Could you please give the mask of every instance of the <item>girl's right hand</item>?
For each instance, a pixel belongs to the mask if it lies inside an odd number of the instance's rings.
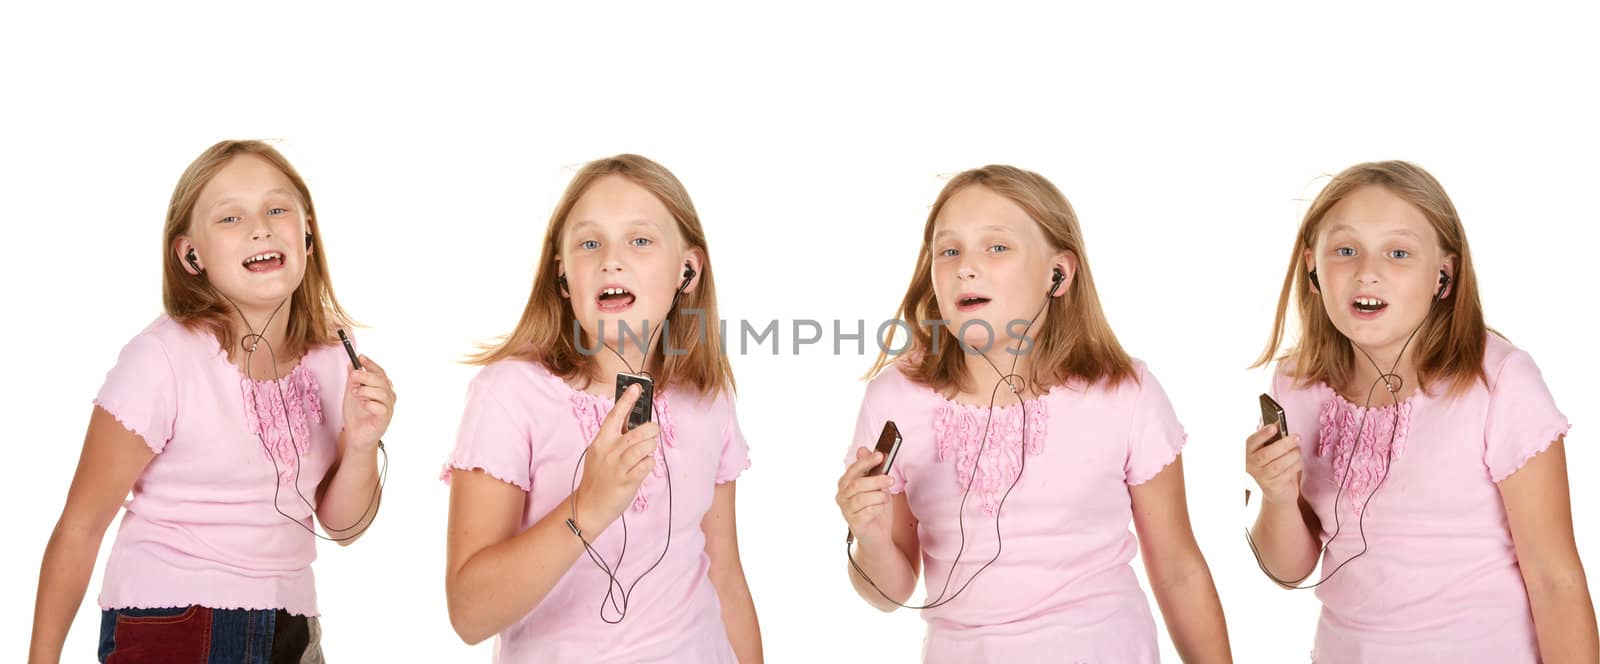
[[[1299,500],[1300,494],[1299,480],[1302,467],[1302,456],[1299,435],[1289,435],[1269,444],[1265,443],[1277,434],[1277,423],[1271,423],[1260,428],[1246,439],[1246,470],[1261,488],[1264,502],[1291,504]]]
[[[633,500],[644,479],[655,467],[655,450],[658,443],[659,425],[652,420],[624,434],[622,430],[627,416],[640,396],[641,387],[633,385],[628,388],[603,420],[595,437],[590,443],[584,462],[583,477],[573,497],[579,518],[578,528],[585,533],[599,533],[616,520]]]
[[[867,476],[868,472],[883,462],[882,453],[859,447],[856,451],[856,461],[845,470],[838,483],[836,501],[855,539],[863,541],[888,541],[891,537],[893,522],[893,513],[889,488],[894,481],[890,475]]]

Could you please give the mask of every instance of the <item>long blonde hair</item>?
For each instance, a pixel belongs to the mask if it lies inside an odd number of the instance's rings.
[[[1076,258],[1077,269],[1065,296],[1051,298],[1041,321],[1041,329],[1030,352],[1033,356],[1029,385],[1037,392],[1070,380],[1080,380],[1088,386],[1107,379],[1113,384],[1135,377],[1132,360],[1121,347],[1104,315],[1094,283],[1077,216],[1066,197],[1049,181],[1037,173],[1005,165],[990,165],[959,173],[946,184],[931,207],[925,226],[922,247],[898,315],[911,332],[911,342],[901,366],[910,380],[940,390],[970,387],[960,344],[944,343],[933,353],[933,333],[921,322],[942,320],[931,281],[932,241],[937,217],[950,198],[967,187],[981,186],[1016,203],[1041,227],[1053,252],[1068,252]],[[886,348],[892,346],[893,330],[866,378],[871,379],[894,361]]]
[[[1452,395],[1470,387],[1475,380],[1487,380],[1482,366],[1488,330],[1484,320],[1474,268],[1464,229],[1456,209],[1440,183],[1424,169],[1405,161],[1379,161],[1353,165],[1332,178],[1309,207],[1297,233],[1283,282],[1270,339],[1251,369],[1278,360],[1299,386],[1323,381],[1337,390],[1345,388],[1354,375],[1355,352],[1349,339],[1340,333],[1329,318],[1320,297],[1312,292],[1304,252],[1313,248],[1320,223],[1335,205],[1361,187],[1380,186],[1419,209],[1434,229],[1444,253],[1456,256],[1456,266],[1447,297],[1432,305],[1414,342],[1416,366],[1422,389],[1442,383]],[[1291,295],[1295,300],[1301,335],[1296,344],[1281,354]]]
[[[649,368],[659,386],[686,386],[705,395],[735,388],[731,366],[722,351],[712,262],[701,222],[685,187],[668,169],[651,160],[635,154],[623,154],[586,163],[569,183],[550,218],[532,289],[515,330],[468,360],[470,364],[485,365],[509,358],[542,363],[550,372],[570,381],[580,376],[586,382],[597,363],[593,357],[579,351],[574,332],[576,318],[570,302],[561,296],[557,280],[560,242],[571,211],[588,188],[603,176],[619,175],[650,192],[668,209],[687,244],[704,254],[696,290],[684,293],[664,323],[671,328],[663,342],[685,353],[675,355],[657,354],[653,362],[660,362],[660,369]],[[685,309],[700,309],[696,326],[688,323]]]
[[[178,238],[189,232],[196,204],[202,190],[228,162],[241,155],[254,155],[267,161],[289,180],[304,207],[308,233],[319,239],[318,221],[311,195],[304,180],[282,154],[266,143],[255,140],[224,140],[213,145],[196,158],[181,175],[169,202],[163,235],[163,305],[168,316],[190,329],[203,329],[212,333],[225,352],[231,353],[237,340],[229,320],[233,309],[209,283],[207,279],[190,274],[183,266],[176,250]],[[335,297],[327,265],[327,251],[320,241],[307,258],[304,275],[291,297],[284,351],[288,356],[298,356],[310,347],[335,343],[334,328],[353,324]]]

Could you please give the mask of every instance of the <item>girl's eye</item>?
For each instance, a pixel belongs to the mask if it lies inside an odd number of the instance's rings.
[[[634,246],[638,247],[642,247],[650,245],[652,241],[649,238],[635,238],[632,242]]]
[[[285,214],[289,211],[286,208],[276,207],[269,209],[268,214],[274,216]]]
[[[954,257],[960,253],[955,249],[944,249],[939,252],[939,255],[945,257]]]
[[[599,242],[592,240],[587,240],[580,243],[579,247],[588,250],[593,250],[599,248]]]
[[[1336,250],[1336,255],[1346,257],[1355,256],[1355,250],[1350,247],[1341,247]]]
[[[219,220],[225,223],[234,223],[240,221],[242,217],[236,216],[227,216]]]
[[[997,244],[990,247],[991,252],[996,253],[1000,253],[1010,250],[1006,245]]]
[[[1406,258],[1410,256],[1410,252],[1406,250],[1402,249],[1397,249],[1390,252],[1392,257],[1398,259],[1402,259]]]

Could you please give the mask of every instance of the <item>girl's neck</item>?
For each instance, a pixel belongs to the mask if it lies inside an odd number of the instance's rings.
[[[290,353],[287,344],[287,331],[291,305],[286,301],[281,307],[254,311],[247,309],[230,311],[229,322],[235,342],[232,348],[227,349],[230,361],[245,375],[257,380],[270,380],[284,376],[298,363],[299,353]]]
[[[1349,384],[1340,387],[1341,394],[1352,403],[1379,407],[1407,399],[1420,388],[1420,382],[1414,362],[1414,349],[1407,346],[1396,362],[1396,350],[1382,351],[1365,351],[1357,347],[1352,348],[1354,365]]]
[[[1042,395],[1032,379],[1032,364],[1029,352],[1014,353],[1016,346],[996,343],[987,353],[979,353],[979,349],[966,348],[962,350],[965,370],[970,382],[967,390],[953,385],[946,393],[947,398],[958,403],[988,406],[992,397],[995,407],[1014,404]],[[1011,388],[1000,382],[1009,374],[1015,374],[1009,381]]]

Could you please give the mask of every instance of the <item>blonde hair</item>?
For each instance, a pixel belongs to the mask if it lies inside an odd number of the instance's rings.
[[[541,363],[550,372],[568,380],[581,376],[586,382],[598,362],[590,355],[579,351],[574,332],[576,318],[570,302],[561,296],[557,282],[560,242],[570,214],[580,198],[601,177],[620,175],[651,193],[667,208],[688,246],[702,252],[704,259],[698,274],[698,288],[683,294],[664,322],[670,329],[663,342],[685,353],[676,355],[656,354],[653,362],[661,366],[650,370],[659,386],[686,385],[705,395],[735,388],[731,367],[722,350],[712,265],[703,227],[685,186],[667,169],[652,160],[633,154],[623,154],[586,163],[569,183],[550,218],[533,286],[519,322],[511,333],[468,360],[470,364],[485,365],[509,358]],[[684,309],[700,309],[699,325],[686,324]]]
[[[969,387],[961,344],[945,343],[934,354],[932,333],[921,321],[943,320],[933,290],[931,269],[933,228],[940,212],[952,196],[968,187],[981,186],[1018,204],[1043,231],[1053,252],[1070,252],[1077,260],[1075,275],[1064,297],[1051,298],[1042,317],[1040,334],[1029,352],[1033,357],[1028,383],[1037,392],[1074,378],[1089,386],[1105,379],[1114,384],[1135,377],[1132,360],[1121,347],[1105,317],[1093,281],[1078,219],[1068,200],[1050,181],[1036,173],[1006,165],[990,165],[960,173],[948,182],[933,203],[925,225],[921,250],[898,314],[911,332],[911,343],[900,365],[910,380],[939,390]],[[873,378],[893,361],[887,350],[893,339],[893,330],[866,378]]]
[[[195,159],[180,177],[169,203],[163,236],[163,304],[167,315],[187,328],[209,330],[230,356],[237,339],[228,319],[234,308],[202,277],[197,277],[186,270],[176,252],[177,240],[190,231],[197,201],[204,187],[234,158],[243,155],[253,155],[270,163],[289,180],[304,207],[307,230],[313,237],[320,237],[313,203],[307,184],[289,162],[272,146],[257,140],[226,140],[214,144]],[[334,343],[334,328],[353,323],[335,298],[327,265],[327,252],[320,242],[307,258],[304,275],[291,296],[284,351],[289,357],[297,356],[310,347]]]
[[[1311,204],[1298,230],[1278,302],[1275,319],[1268,345],[1250,368],[1260,367],[1276,359],[1299,386],[1319,382],[1342,390],[1353,377],[1356,358],[1351,342],[1333,325],[1320,298],[1313,293],[1303,255],[1314,246],[1319,225],[1333,207],[1356,190],[1369,186],[1381,187],[1418,208],[1428,220],[1447,256],[1456,256],[1456,267],[1447,297],[1431,305],[1415,340],[1415,360],[1421,389],[1442,383],[1453,394],[1470,387],[1475,380],[1486,380],[1483,363],[1487,333],[1467,239],[1457,211],[1440,183],[1424,169],[1405,161],[1384,161],[1355,164],[1332,178]],[[1278,355],[1285,342],[1285,329],[1291,294],[1295,299],[1301,335],[1295,346]]]

